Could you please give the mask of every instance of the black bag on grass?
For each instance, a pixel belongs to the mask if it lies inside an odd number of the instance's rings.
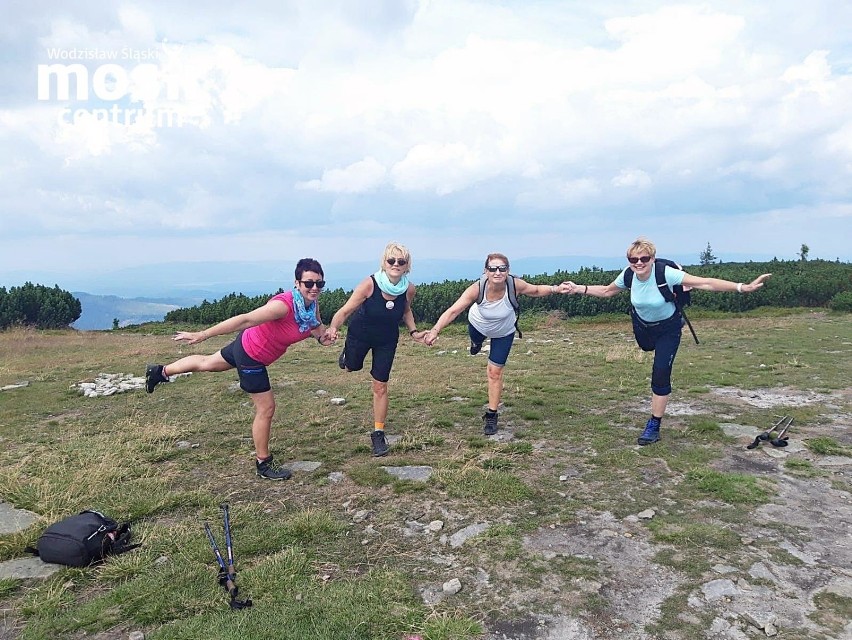
[[[76,515],[68,517],[48,527],[38,540],[36,553],[45,562],[77,567],[83,567],[102,560],[109,555],[116,555],[141,546],[140,544],[129,544],[131,532],[129,523],[120,523],[94,510],[85,510]]]

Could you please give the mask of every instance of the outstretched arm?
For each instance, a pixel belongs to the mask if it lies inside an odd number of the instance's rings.
[[[771,275],[769,273],[760,275],[750,283],[737,283],[730,281],[714,278],[708,278],[690,275],[688,273],[684,275],[682,284],[700,290],[720,292],[731,292],[736,291],[742,293],[749,293],[758,290]]]
[[[528,283],[520,278],[515,278],[515,286],[517,294],[533,297],[543,297],[553,295],[559,293],[564,294],[569,292],[567,283],[562,283],[558,285],[539,285]]]
[[[355,288],[347,301],[334,315],[325,333],[331,343],[337,339],[340,327],[345,323],[348,318],[373,293],[373,289],[372,280],[368,277],[358,284]]]
[[[177,332],[172,340],[195,344],[202,342],[210,337],[237,332],[263,323],[285,317],[290,312],[284,301],[272,299],[263,306],[247,313],[234,316],[200,332]]]
[[[425,343],[431,346],[437,340],[439,332],[448,325],[453,322],[458,315],[477,300],[479,289],[479,283],[477,282],[469,286],[462,294],[439,318],[433,327],[425,334],[424,339]]]
[[[604,298],[608,298],[618,294],[623,290],[616,285],[614,281],[608,285],[581,285],[569,281],[562,284],[567,286],[569,294],[578,294]]]
[[[424,343],[425,339],[426,331],[418,331],[416,327],[416,322],[413,313],[412,306],[413,300],[416,294],[416,286],[410,283],[406,293],[407,305],[402,320],[411,338],[417,342]]]

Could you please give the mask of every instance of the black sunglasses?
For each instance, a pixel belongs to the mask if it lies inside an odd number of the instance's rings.
[[[408,262],[405,258],[387,258],[386,261],[388,265],[392,266],[397,265],[401,266],[405,266]]]
[[[651,256],[643,256],[639,257],[628,257],[628,262],[632,264],[636,264],[640,262],[644,264],[648,263],[652,259]]]
[[[299,282],[303,285],[308,289],[313,289],[315,285],[319,289],[323,289],[327,283],[323,280],[316,281],[312,280],[300,280]]]
[[[486,266],[486,270],[492,273],[499,271],[499,272],[503,273],[508,271],[508,266],[506,265],[500,265],[496,266]]]

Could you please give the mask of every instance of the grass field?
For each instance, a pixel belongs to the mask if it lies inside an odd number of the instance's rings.
[[[30,386],[0,393],[0,499],[41,515],[42,521],[20,534],[0,536],[0,560],[21,557],[47,524],[81,509],[96,508],[118,519],[132,519],[142,548],[88,569],[65,569],[43,581],[0,580],[1,638],[122,638],[139,629],[149,638],[396,639],[549,638],[560,625],[579,625],[592,638],[700,638],[724,615],[709,596],[700,608],[692,599],[728,565],[740,591],[788,601],[801,613],[776,614],[780,638],[837,638],[852,614],[852,598],[823,588],[848,570],[852,473],[852,316],[796,311],[693,318],[702,346],[685,335],[675,364],[674,393],[658,445],[639,448],[635,440],[649,414],[650,356],[638,350],[623,318],[584,324],[551,317],[526,319],[508,362],[498,438],[483,437],[481,417],[486,400],[485,355],[469,356],[463,326],[448,328],[432,349],[402,338],[391,379],[388,433],[401,437],[387,458],[370,457],[371,395],[368,373],[344,373],[336,365],[340,345],[325,349],[312,340],[295,345],[270,371],[278,403],[271,446],[277,461],[318,461],[320,468],[277,484],[254,477],[250,432],[251,402],[235,385],[235,373],[193,374],[158,388],[152,396],[140,391],[86,399],[72,386],[102,372],[143,374],[146,362],[169,362],[189,352],[211,352],[227,343],[225,337],[191,348],[170,341],[166,326],[138,332],[0,332],[0,386],[26,380]],[[202,525],[209,520],[221,539],[219,503],[229,502],[241,593],[255,602],[251,610],[230,611]],[[725,435],[727,422],[763,430],[781,415],[794,416],[790,452],[744,449],[748,439]],[[427,465],[434,471],[427,483],[395,479],[382,466]],[[452,535],[477,523],[482,533],[455,547]],[[441,585],[456,577],[462,584],[458,594],[444,595]],[[778,579],[754,577],[758,560]],[[828,498],[841,510],[820,510]],[[347,398],[342,407],[329,403],[331,397]]]

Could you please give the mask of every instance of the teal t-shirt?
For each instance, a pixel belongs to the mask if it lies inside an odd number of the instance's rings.
[[[672,302],[667,302],[658,289],[653,269],[651,269],[649,278],[643,282],[634,274],[632,285],[630,291],[631,303],[641,319],[647,322],[658,322],[669,318],[676,312],[676,305]],[[682,284],[685,273],[684,271],[665,266],[665,277],[667,284],[671,287]],[[625,269],[618,276],[615,281],[615,285],[621,289],[626,289],[624,278]]]

